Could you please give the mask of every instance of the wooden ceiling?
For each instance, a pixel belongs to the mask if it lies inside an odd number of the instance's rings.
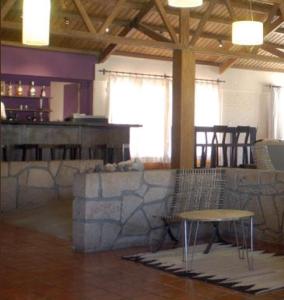
[[[284,0],[252,0],[252,10],[254,19],[264,22],[265,42],[261,47],[233,46],[231,42],[231,25],[233,20],[241,20],[250,18],[250,0],[205,0],[203,6],[189,10],[172,8],[167,5],[167,1],[159,0],[53,0],[51,16],[51,36],[49,49],[96,54],[100,62],[104,62],[110,54],[114,54],[170,60],[174,49],[181,49],[189,46],[194,52],[199,63],[218,66],[221,73],[232,67],[284,72]],[[1,44],[21,46],[22,0],[1,0]],[[180,41],[179,34],[183,30],[189,33],[188,44]],[[188,22],[186,29],[180,28],[179,24],[187,24],[179,21],[183,18],[187,18]]]

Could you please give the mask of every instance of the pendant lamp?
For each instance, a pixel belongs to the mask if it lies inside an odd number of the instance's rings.
[[[203,0],[168,0],[168,5],[173,7],[182,8],[189,8],[201,6],[203,4]]]
[[[232,27],[232,43],[238,45],[246,45],[250,46],[255,45],[259,45],[263,44],[263,23],[261,22],[255,21],[251,20],[253,21],[239,21],[233,22]]]
[[[23,25],[22,40],[23,44],[29,45],[40,46],[45,46],[49,45],[50,25],[50,13],[51,5],[50,0],[23,0]]]
[[[252,6],[252,0],[249,1],[250,9],[250,19],[252,20],[241,21],[237,21],[233,22],[232,27],[232,43],[238,45],[245,45],[250,46],[259,45],[263,44],[263,23],[258,21],[254,21],[253,19]]]

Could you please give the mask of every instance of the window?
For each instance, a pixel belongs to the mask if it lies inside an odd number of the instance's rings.
[[[109,122],[119,124],[139,124],[143,126],[139,128],[131,128],[130,133],[130,149],[131,157],[137,157],[146,162],[169,162],[170,158],[171,112],[171,80],[162,78],[127,77],[118,75],[114,76],[110,75],[108,82],[109,108]]]
[[[170,162],[171,152],[171,131],[172,109],[172,80],[165,78],[148,78],[136,76],[128,76],[115,74],[108,77],[109,122],[117,124],[139,124],[143,126],[139,128],[131,128],[130,133],[130,149],[131,157],[140,159],[145,162],[162,162],[166,163]],[[211,126],[220,124],[221,114],[221,109],[219,85],[215,83],[202,82],[197,81],[196,86],[195,121],[195,126]],[[200,140],[199,142],[205,142]]]

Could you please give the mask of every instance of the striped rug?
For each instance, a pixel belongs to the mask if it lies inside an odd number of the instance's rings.
[[[201,280],[251,294],[259,294],[268,292],[274,290],[284,288],[284,256],[278,256],[272,253],[266,253],[262,251],[254,251],[253,255],[254,259],[254,270],[249,272],[246,259],[240,260],[238,255],[237,248],[230,245],[226,245],[214,244],[209,254],[203,254],[206,245],[198,245],[196,247],[192,269],[185,273],[184,264],[182,258],[183,252],[183,248],[178,248],[160,251],[155,253],[141,253],[134,255],[123,257],[125,259],[141,263],[148,266],[172,273],[176,275]]]

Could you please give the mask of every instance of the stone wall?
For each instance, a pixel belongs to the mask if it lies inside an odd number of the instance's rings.
[[[39,162],[35,161],[27,162],[1,162],[1,189],[0,212],[3,213],[24,207],[26,208],[38,206],[42,205],[49,201],[64,199],[73,199],[72,190],[73,181],[76,174],[84,172],[93,172],[96,165],[102,164],[102,161],[94,160],[75,160],[68,161],[45,161]]]
[[[257,239],[278,243],[284,243],[284,172],[282,171],[237,169],[226,169],[226,177],[227,181],[226,188],[225,207],[250,210],[255,212],[255,231]]]
[[[82,175],[78,175],[75,182],[74,191],[75,198],[73,206],[73,243],[76,250],[87,252],[141,245],[148,245],[150,241],[160,238],[163,228],[161,221],[159,217],[166,212],[171,201],[174,187],[175,175],[175,170],[165,170],[163,171],[125,172],[103,173],[98,173]]]
[[[163,170],[159,171],[127,172],[81,174],[77,176],[74,187],[73,220],[73,243],[75,250],[89,252],[132,246],[147,245],[161,238],[163,230],[163,224],[158,216],[164,215],[170,205],[174,189],[175,175],[175,170]],[[278,172],[259,170],[235,169],[225,169],[225,176],[227,181],[225,193],[226,197],[225,208],[249,209],[256,213],[256,230],[257,238],[284,244],[284,172]]]

